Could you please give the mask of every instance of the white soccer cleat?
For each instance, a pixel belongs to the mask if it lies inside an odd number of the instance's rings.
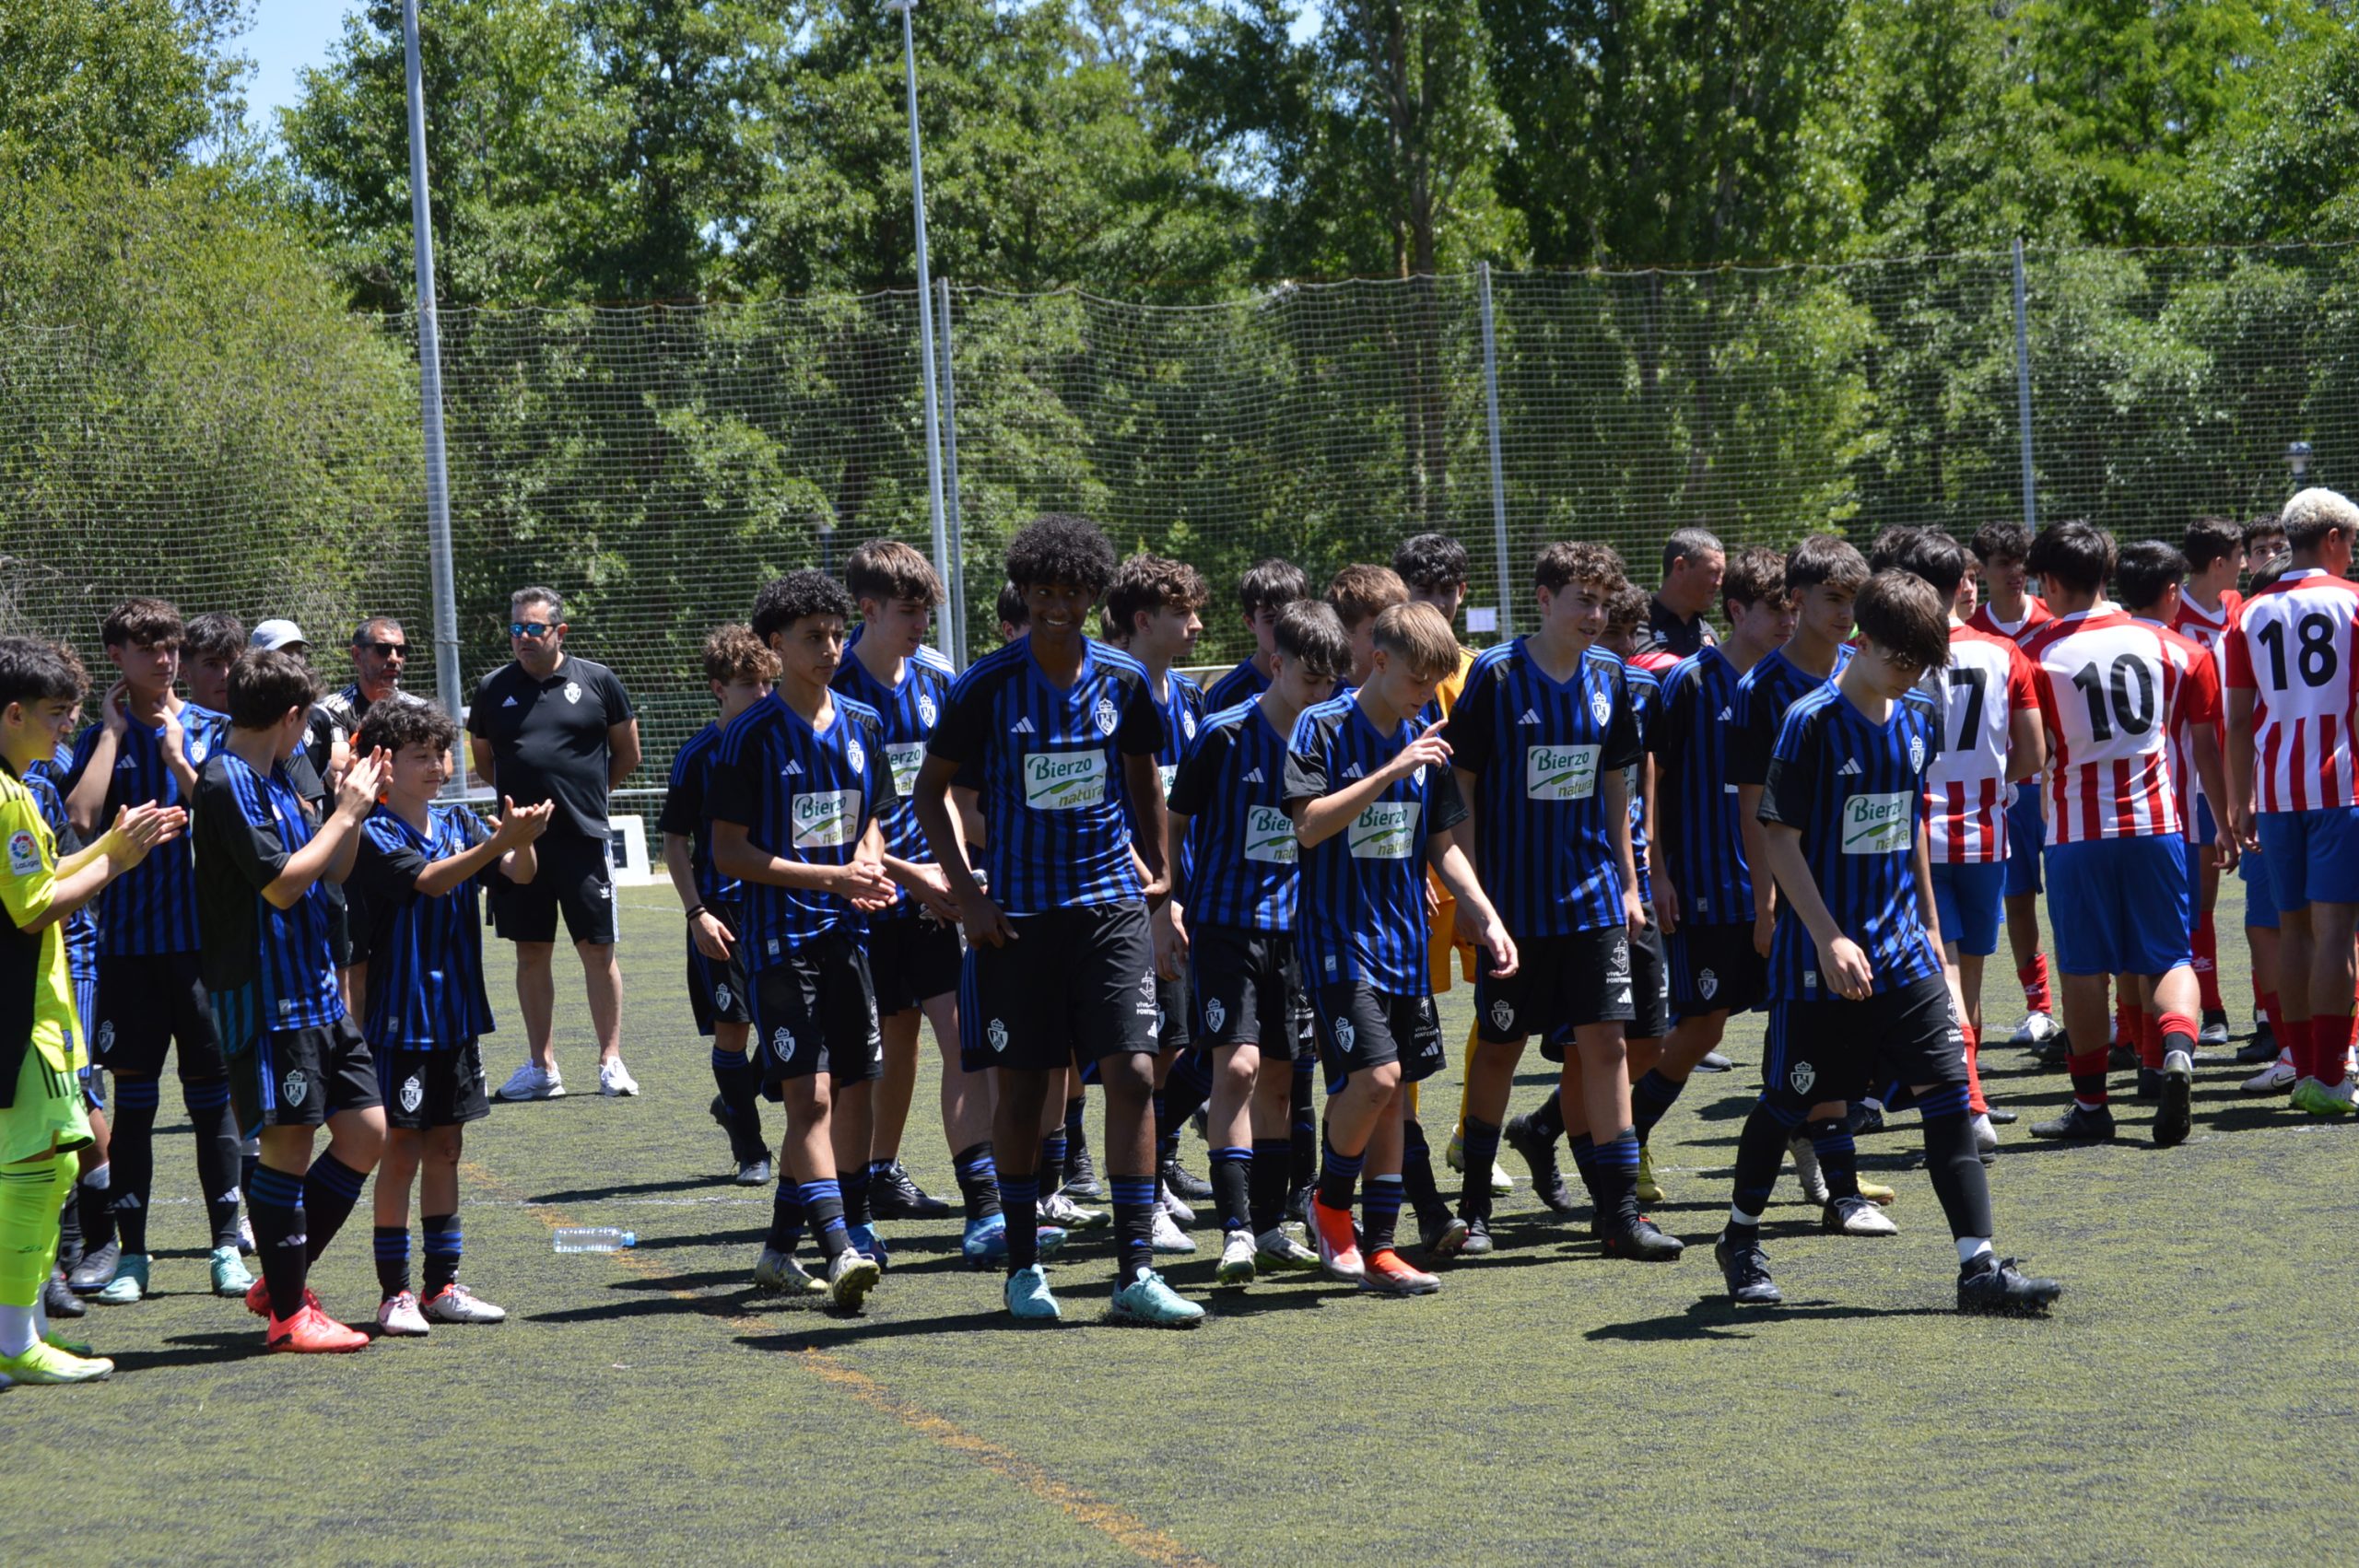
[[[1789,1141],[1788,1149],[1792,1160],[1795,1176],[1804,1201],[1823,1208],[1831,1201],[1831,1194],[1811,1140],[1806,1136],[1798,1134]]]
[[[608,1097],[637,1096],[640,1092],[639,1083],[631,1075],[617,1055],[602,1062],[599,1071],[599,1094]]]
[[[1159,1183],[1157,1189],[1157,1208],[1159,1212],[1167,1214],[1181,1227],[1194,1224],[1197,1216],[1193,1209],[1179,1197],[1168,1183]]]
[[[2250,1094],[2283,1094],[2290,1092],[2297,1076],[2289,1050],[2282,1049],[2276,1059],[2265,1065],[2256,1073],[2241,1083],[2240,1092]]]
[[[494,1094],[494,1098],[508,1102],[522,1102],[562,1097],[565,1092],[560,1072],[553,1069],[546,1071],[529,1060],[517,1069]]]
[[[392,1297],[381,1302],[376,1316],[381,1332],[387,1336],[406,1337],[425,1337],[430,1332],[429,1325],[422,1314],[417,1298],[413,1293],[405,1289]]]
[[[1971,1125],[1978,1150],[1985,1153],[1995,1152],[2000,1146],[1999,1136],[1987,1112],[1976,1114],[1972,1118]]]
[[[423,1304],[423,1316],[432,1323],[475,1325],[501,1323],[508,1317],[505,1309],[477,1298],[463,1284],[452,1281]]]
[[[1160,1255],[1191,1255],[1196,1252],[1198,1244],[1175,1223],[1170,1214],[1159,1207],[1156,1211],[1152,1223],[1150,1239],[1152,1250]]]
[[[1223,1286],[1239,1286],[1251,1283],[1257,1275],[1257,1251],[1255,1236],[1249,1230],[1238,1229],[1225,1232],[1222,1255],[1216,1270],[1215,1283]]]
[[[1061,1188],[1039,1199],[1036,1206],[1040,1223],[1073,1231],[1100,1228],[1111,1223],[1110,1211],[1083,1207]]]
[[[2034,1047],[2046,1044],[2062,1031],[2049,1012],[2034,1010],[2020,1023],[2010,1038],[2010,1044],[2020,1047]]]

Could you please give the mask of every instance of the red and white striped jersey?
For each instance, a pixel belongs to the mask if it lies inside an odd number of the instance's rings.
[[[1941,747],[1927,772],[1929,853],[1935,862],[1971,863],[2002,860],[2007,853],[2005,813],[2012,714],[2038,708],[2032,664],[2012,640],[1965,625],[1952,625],[1948,669],[1930,671],[1921,683],[1933,700],[1941,724]]]
[[[2134,620],[2118,605],[2104,603],[2094,609],[2057,618],[2029,646],[2043,720],[2054,742],[2055,758],[2049,773],[2048,812],[2050,844],[2180,833],[2183,825],[2168,765],[2167,736],[2191,697],[2183,659],[2165,642],[2166,629]]]
[[[2227,688],[2254,691],[2253,730],[2257,804],[2260,812],[2301,811],[2354,804],[2352,726],[2359,681],[2359,657],[2354,657],[2354,622],[2359,620],[2359,587],[2314,568],[2286,572],[2245,603],[2233,631],[2224,639]]]
[[[2226,633],[2235,624],[2245,599],[2237,591],[2231,589],[2223,591],[2220,612],[2216,616],[2205,612],[2189,594],[2182,593],[2179,610],[2171,624],[2171,628],[2211,650],[2217,652]]]
[[[2163,635],[2167,651],[2178,663],[2189,689],[2188,698],[2177,713],[2166,738],[2168,764],[2175,798],[2180,802],[2185,827],[2192,829],[2195,820],[2193,803],[2204,796],[2193,765],[2191,729],[2208,723],[2217,735],[2224,724],[2224,713],[2219,658],[2201,642],[2158,622],[2139,618],[2137,624],[2153,627]]]
[[[1986,601],[1978,606],[1966,624],[1973,629],[2007,639],[2026,649],[2035,637],[2057,619],[2040,598],[2026,594],[2025,599],[2026,612],[2021,620],[2013,623],[2002,623],[1997,619],[1989,603]]]

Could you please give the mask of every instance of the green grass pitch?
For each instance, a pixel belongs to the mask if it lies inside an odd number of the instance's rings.
[[[2107,1149],[2036,1148],[2018,1123],[1992,1175],[2001,1246],[2069,1287],[2049,1321],[1963,1320],[1950,1312],[1954,1259],[1907,1117],[1862,1145],[1862,1167],[1899,1188],[1897,1239],[1828,1238],[1783,1181],[1766,1234],[1788,1306],[1738,1317],[1708,1254],[1761,1045],[1757,1016],[1731,1033],[1738,1073],[1700,1077],[1657,1135],[1664,1224],[1692,1244],[1673,1267],[1614,1262],[1520,1191],[1501,1205],[1497,1257],[1453,1270],[1438,1298],[1375,1301],[1311,1280],[1214,1293],[1211,1247],[1168,1270],[1213,1316],[1190,1335],[1105,1328],[1106,1243],[1082,1243],[1054,1268],[1068,1325],[1020,1331],[1000,1314],[997,1279],[960,1266],[955,1226],[888,1225],[896,1264],[860,1319],[762,1304],[745,1289],[769,1199],[726,1184],[706,1060],[680,989],[679,919],[666,893],[625,892],[628,1053],[645,1097],[598,1099],[579,986],[560,960],[559,1049],[575,1097],[499,1110],[470,1134],[465,1276],[512,1321],[317,1361],[266,1357],[241,1305],[206,1295],[190,1141],[170,1113],[160,1139],[154,1297],[81,1320],[122,1370],[105,1386],[0,1393],[13,1504],[0,1517],[0,1561],[451,1562],[1165,1563],[1954,1561],[2347,1561],[2359,1398],[2345,1368],[2359,1221],[2359,1129],[2325,1127],[2235,1091],[2246,1071],[2215,1057],[2200,1065],[2193,1140],[2159,1153],[2144,1143],[2148,1109],[2118,1100],[2126,1141]],[[375,1303],[365,1201],[315,1277],[330,1312],[366,1324]],[[2001,1044],[1983,1057],[1990,1091],[2029,1118],[2060,1103],[2064,1082]],[[932,1190],[952,1192],[927,1070],[906,1158]],[[561,1219],[636,1228],[634,1254],[553,1257],[548,1229]],[[2249,1008],[2233,878],[2222,907],[2224,987],[2240,1022]],[[1456,1104],[1456,1061],[1424,1098],[1438,1146]],[[522,1052],[513,1029],[487,1045],[495,1083]],[[1469,1017],[1463,988],[1443,1004],[1454,1059]],[[1993,1024],[2016,1017],[2012,983],[1992,985]],[[494,1000],[512,1018],[498,947]]]

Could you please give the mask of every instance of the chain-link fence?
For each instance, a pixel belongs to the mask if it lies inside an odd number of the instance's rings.
[[[1477,562],[1472,605],[1525,621],[1529,560],[1552,537],[1611,541],[1644,580],[1669,530],[1701,522],[1732,544],[1926,521],[1959,532],[2025,512],[2014,261],[2001,253],[1748,271],[1498,275],[1279,287],[1181,306],[944,287],[938,296],[952,515],[969,649],[990,646],[1000,553],[1010,532],[1045,509],[1094,515],[1125,551],[1146,546],[1198,564],[1218,593],[1201,658],[1216,663],[1243,650],[1228,586],[1254,558],[1288,556],[1316,579],[1429,527],[1461,536]],[[710,625],[745,615],[759,582],[794,566],[835,567],[863,540],[930,537],[915,296],[904,293],[689,308],[464,310],[441,318],[463,685],[504,660],[508,591],[538,581],[567,594],[576,651],[615,665],[640,705],[651,766],[709,714],[695,652]],[[181,323],[169,356],[114,323],[0,335],[0,626],[70,636],[91,651],[107,604],[134,591],[245,615],[295,614],[331,649],[363,612],[400,614],[423,651],[430,626],[412,321],[286,323]],[[2289,490],[2288,446],[2306,441],[2325,482],[2359,467],[2359,249],[2029,252],[2023,275],[2036,512],[2174,539],[2197,514],[2267,511]],[[207,374],[209,333],[274,333],[262,377]],[[408,684],[433,689],[424,656]]]

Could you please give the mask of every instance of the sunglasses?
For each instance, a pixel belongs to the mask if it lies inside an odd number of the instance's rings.
[[[513,638],[524,638],[535,639],[554,635],[557,628],[557,624],[542,624],[512,622],[509,626],[509,634]]]
[[[380,641],[360,641],[352,645],[356,649],[371,653],[382,657],[401,656],[406,654],[406,644]]]

